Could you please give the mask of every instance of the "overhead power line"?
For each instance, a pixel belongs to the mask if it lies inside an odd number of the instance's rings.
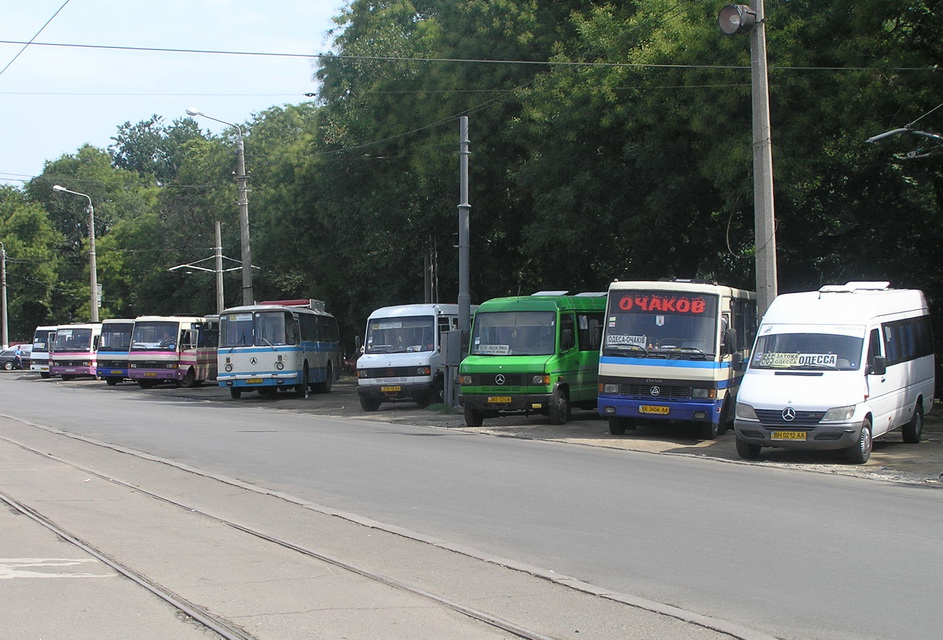
[[[43,25],[33,36],[28,42],[20,43],[23,45],[13,58],[0,70],[0,75],[2,75],[16,60],[25,50],[34,41],[59,13],[63,10],[70,0],[66,0],[60,7]]]
[[[370,56],[324,53],[301,53],[222,50],[186,49],[159,47],[142,47],[69,43],[29,42],[10,40],[0,40],[0,44],[27,45],[34,46],[113,51],[187,54],[320,59],[363,61],[480,64],[507,65],[525,65],[555,67],[588,67],[680,69],[729,70],[749,70],[751,65],[670,64],[555,60],[536,61],[532,60],[486,59],[391,56]],[[770,65],[770,70],[811,71],[939,71],[937,66],[917,67],[833,67],[777,66]]]

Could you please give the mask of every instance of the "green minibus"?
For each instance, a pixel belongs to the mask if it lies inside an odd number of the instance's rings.
[[[466,424],[471,427],[480,427],[484,419],[508,413],[542,414],[548,416],[552,424],[565,424],[573,406],[592,410],[596,408],[599,352],[606,300],[606,292],[566,295],[562,292],[541,292],[530,296],[499,298],[486,301],[476,310],[467,354],[460,366],[461,388],[459,402],[463,406]]]

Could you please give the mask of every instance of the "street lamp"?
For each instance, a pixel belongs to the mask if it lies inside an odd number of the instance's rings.
[[[90,322],[95,323],[99,322],[98,306],[99,308],[95,239],[94,211],[91,199],[89,195],[67,189],[59,185],[55,185],[51,188],[57,192],[62,192],[84,197],[88,200],[87,209],[89,216],[89,252],[90,274]]]
[[[727,35],[750,32],[751,40],[752,113],[754,192],[756,289],[758,312],[762,317],[777,294],[777,273],[771,141],[764,4],[763,0],[751,0],[751,5],[729,4],[722,8],[718,16],[719,28]]]
[[[187,109],[186,114],[192,117],[199,116],[236,128],[237,134],[237,173],[236,177],[239,194],[238,202],[239,210],[241,249],[243,301],[244,306],[254,304],[248,211],[247,186],[247,177],[245,167],[243,132],[239,125],[206,115],[201,111],[194,109]]]

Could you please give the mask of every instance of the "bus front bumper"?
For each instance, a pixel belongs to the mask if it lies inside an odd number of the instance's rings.
[[[494,394],[463,394],[459,396],[458,400],[461,405],[472,410],[487,412],[547,412],[550,403],[551,393],[502,395]]]
[[[736,418],[734,424],[737,438],[749,444],[795,450],[830,450],[847,449],[857,445],[862,426],[861,422],[834,423],[826,425],[819,424],[810,426],[765,425],[758,421]]]
[[[630,399],[625,397],[606,395],[598,396],[597,405],[599,415],[603,417],[620,417],[636,419],[673,420],[695,422],[707,422],[720,423],[723,401],[701,401],[687,400],[667,402],[659,402],[655,400]]]

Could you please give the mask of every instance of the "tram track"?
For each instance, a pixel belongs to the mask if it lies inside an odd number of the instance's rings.
[[[554,640],[551,637],[480,610],[460,603],[386,575],[364,568],[253,527],[247,526],[134,484],[130,483],[6,437],[0,435],[0,439],[48,460],[65,465],[106,482],[122,487],[153,500],[180,510],[190,516],[195,515],[309,559],[323,563],[378,584],[418,597],[514,637],[529,640]],[[227,619],[191,601],[65,528],[38,509],[0,491],[0,501],[116,571],[226,640],[258,640],[258,638]],[[142,460],[153,461],[149,456],[139,456]]]

